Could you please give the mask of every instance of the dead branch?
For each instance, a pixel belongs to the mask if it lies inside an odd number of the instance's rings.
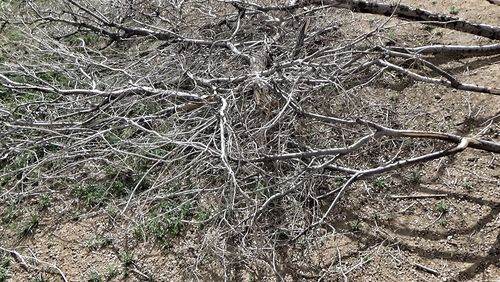
[[[272,272],[277,273],[275,261],[267,256],[278,248],[314,234],[341,206],[344,195],[358,181],[455,155],[471,149],[496,154],[500,153],[500,145],[494,132],[499,120],[489,117],[477,136],[453,133],[454,125],[412,123],[407,120],[419,114],[414,105],[400,105],[397,97],[386,98],[386,86],[405,81],[433,84],[440,89],[453,88],[457,97],[468,91],[483,93],[484,100],[495,101],[500,93],[496,85],[474,85],[457,78],[457,73],[429,59],[430,55],[490,56],[499,54],[498,44],[480,46],[434,45],[414,43],[402,46],[385,46],[387,21],[395,17],[496,39],[500,37],[499,27],[475,23],[406,6],[359,1],[297,1],[290,5],[269,5],[268,1],[146,1],[141,4],[115,1],[112,7],[103,1],[64,1],[41,5],[36,1],[0,7],[0,18],[10,18],[0,35],[0,139],[0,177],[5,186],[0,188],[0,202],[21,201],[45,191],[63,191],[69,198],[80,188],[105,187],[109,202],[88,203],[93,213],[99,213],[106,204],[113,204],[137,225],[136,214],[177,217],[180,226],[202,224],[207,228],[195,228],[209,247],[201,249],[193,271],[197,273],[198,261],[215,257],[226,267],[226,261],[267,261]],[[389,16],[369,31],[351,24],[359,18],[348,18],[341,12],[345,10]]]
[[[5,248],[0,246],[0,250],[4,252],[8,253],[14,257],[16,261],[18,261],[24,269],[28,271],[31,269],[41,270],[38,267],[31,265],[28,264],[27,261],[33,261],[37,263],[44,264],[56,270],[59,275],[60,275],[62,280],[66,282],[68,281],[65,274],[64,273],[60,268],[53,264],[45,261],[40,260],[35,257],[24,256],[22,255],[18,252],[14,250],[8,249]]]
[[[260,11],[266,12],[279,10],[282,11],[289,11],[313,5],[322,6],[328,6],[350,10],[354,12],[365,13],[388,16],[393,16],[405,20],[423,22],[426,24],[459,31],[497,40],[500,39],[500,27],[483,24],[475,24],[459,18],[446,15],[433,13],[429,11],[401,4],[390,4],[357,0],[312,0],[300,1],[296,4],[287,6],[265,6],[252,3],[247,3],[237,0],[226,0],[225,2],[236,3],[243,6],[249,6]]]
[[[416,195],[390,195],[390,198],[395,199],[412,199],[429,198],[437,198],[446,197],[449,195],[445,194],[420,194]]]
[[[452,45],[439,45],[423,46],[411,48],[389,47],[388,49],[399,52],[403,52],[412,54],[425,55],[452,56],[485,56],[500,55],[500,44],[491,44],[489,45],[470,46]]]

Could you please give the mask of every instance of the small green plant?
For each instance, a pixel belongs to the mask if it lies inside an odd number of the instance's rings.
[[[466,181],[465,183],[464,181],[463,187],[468,190],[472,190],[473,188],[473,184],[471,183]]]
[[[398,103],[399,101],[399,96],[395,95],[393,95],[389,97],[389,100],[393,103]]]
[[[449,212],[449,207],[447,203],[443,201],[439,201],[436,205],[436,207],[437,211],[441,213],[441,214],[445,214]]]
[[[52,205],[52,200],[50,196],[45,194],[41,196],[38,202],[38,210],[42,211],[47,209],[48,208]]]
[[[40,222],[40,218],[38,212],[33,212],[29,215],[28,219],[23,222],[21,222],[20,229],[20,236],[22,237],[26,237],[32,235],[38,226]]]
[[[121,256],[121,260],[124,267],[129,267],[133,265],[135,260],[134,257],[133,253],[129,251],[127,251]]]
[[[118,216],[120,211],[115,207],[110,205],[106,208],[107,216],[108,214],[108,219],[112,221],[113,220]]]
[[[421,179],[423,175],[422,172],[418,171],[413,171],[410,173],[409,180],[408,178],[409,183],[413,184],[417,184],[421,182]]]
[[[458,15],[459,13],[459,9],[454,6],[452,6],[449,11],[450,14],[454,15]]]
[[[356,232],[360,231],[361,227],[361,222],[358,220],[353,220],[355,221],[351,221],[349,225],[350,225],[350,228],[352,232]]]
[[[397,36],[395,30],[391,29],[387,32],[387,37],[392,40],[396,40]]]
[[[435,30],[436,27],[434,26],[429,25],[425,25],[424,27],[423,25],[423,30],[429,32],[433,32],[431,31]]]
[[[54,85],[69,85],[67,84],[71,81],[64,75],[64,73],[52,71],[47,71],[43,73],[41,73],[39,74],[39,78]]]
[[[7,269],[1,268],[0,269],[0,282],[1,282],[7,281],[7,277],[8,279],[10,275],[9,274]]]
[[[0,266],[1,268],[5,268],[9,267],[10,263],[10,258],[4,254],[1,254],[0,257]]]
[[[118,196],[127,195],[130,190],[134,188],[136,183],[135,179],[131,176],[127,174],[123,173],[118,173],[120,174],[116,175],[114,180],[112,184],[111,185],[111,190],[112,194]]]
[[[444,227],[446,227],[448,224],[449,223],[448,220],[443,218],[444,219],[440,219],[439,222],[439,224]]]
[[[103,276],[99,273],[96,271],[91,271],[87,280],[87,282],[103,282],[104,280]]]
[[[322,93],[330,94],[334,94],[338,92],[338,89],[336,87],[332,86],[328,86],[330,85],[326,86],[323,86],[319,91]]]
[[[141,241],[145,241],[146,239],[146,232],[142,226],[140,225],[136,226],[135,226],[133,230],[133,236],[136,240]]]
[[[7,280],[10,276],[8,268],[9,268],[10,264],[10,258],[4,254],[2,253],[0,253],[0,282],[2,282],[7,281]]]
[[[189,212],[190,208],[189,205],[185,205],[179,208],[169,203],[165,203],[156,208],[156,210],[150,213],[149,219],[144,223],[143,229],[147,235],[151,235],[160,243],[165,247],[169,247],[171,238],[179,235],[183,230],[185,226],[183,222],[188,216],[192,218],[193,214]],[[141,235],[140,233],[135,235]]]
[[[10,223],[14,221],[20,216],[21,212],[19,209],[17,204],[10,204],[10,205],[6,207],[6,208],[2,214],[2,222],[5,223]]]
[[[103,185],[95,184],[85,185],[78,187],[75,191],[76,195],[86,206],[93,207],[100,206],[104,204],[108,197],[108,193],[107,189]]]
[[[376,212],[374,215],[374,219],[376,220],[385,221],[390,221],[392,219],[392,215],[389,213],[380,213]]]
[[[49,279],[44,277],[42,273],[39,273],[38,276],[37,276],[30,281],[33,282],[50,282],[50,280]]]
[[[109,281],[114,278],[118,276],[119,274],[119,270],[117,266],[115,265],[109,265],[107,268],[104,276],[105,276],[106,281]]]
[[[387,185],[384,180],[385,179],[379,178],[378,178],[374,180],[372,185],[375,189],[380,190],[387,187]]]
[[[85,242],[86,247],[90,250],[92,251],[96,251],[104,248],[112,244],[113,242],[113,238],[107,237],[103,237],[105,238],[98,238],[89,240]]]
[[[177,222],[175,218],[171,218],[164,216],[160,216],[162,217],[153,218],[149,220],[146,224],[145,229],[147,233],[152,235],[156,240],[166,247],[169,246],[170,240],[170,234],[175,235],[179,232],[181,227],[179,222]]]
[[[199,209],[195,211],[194,219],[196,219],[198,221],[204,221],[208,219],[210,215],[209,212],[203,209]]]

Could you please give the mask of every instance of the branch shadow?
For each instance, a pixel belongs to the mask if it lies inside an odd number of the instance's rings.
[[[450,280],[454,281],[461,281],[474,279],[483,272],[491,265],[500,266],[500,233],[498,233],[495,241],[489,245],[485,255],[479,255],[469,251],[457,249],[449,251],[436,250],[429,246],[419,246],[408,244],[412,240],[406,238],[416,238],[434,242],[445,240],[450,236],[456,237],[461,236],[466,236],[477,233],[486,228],[500,216],[500,200],[484,199],[480,197],[470,195],[465,192],[459,192],[447,191],[448,198],[461,201],[465,201],[483,207],[487,206],[491,209],[487,214],[477,219],[473,225],[462,228],[454,228],[441,232],[436,230],[397,226],[389,222],[379,221],[365,230],[360,230],[356,232],[347,232],[346,234],[350,239],[358,242],[366,246],[372,246],[386,242],[394,245],[403,250],[422,258],[431,259],[441,258],[449,261],[465,263],[472,263],[472,265],[461,271]],[[352,228],[348,225],[350,221],[360,218],[360,214],[355,207],[346,208],[345,206],[337,208],[336,212],[343,215],[344,220],[333,219],[329,224],[337,231],[348,231]],[[443,190],[435,189],[417,185],[415,193],[438,194],[443,193]],[[381,232],[370,232],[370,230],[379,230],[379,228],[384,229],[396,236],[390,237]]]
[[[491,56],[478,58],[472,61],[468,62],[461,66],[452,67],[445,70],[453,75],[454,74],[463,73],[463,72],[477,69],[500,62],[500,55],[495,55]],[[442,65],[446,64],[450,62],[455,62],[462,57],[453,56],[453,57],[436,56],[428,60],[430,62],[436,65]]]

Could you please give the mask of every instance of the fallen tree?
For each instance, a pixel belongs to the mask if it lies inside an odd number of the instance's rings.
[[[379,115],[377,106],[365,102],[358,92],[388,80],[405,79],[494,96],[500,94],[496,85],[475,85],[462,80],[433,61],[435,55],[491,56],[500,54],[497,42],[484,46],[395,46],[388,44],[384,33],[389,19],[398,18],[500,40],[500,27],[479,24],[402,5],[355,1],[304,1],[289,5],[271,5],[265,1],[178,1],[135,4],[123,2],[65,0],[49,5],[34,1],[3,3],[0,16],[3,20],[0,74],[1,96],[0,121],[2,145],[0,152],[2,186],[0,197],[2,201],[26,198],[48,189],[73,192],[71,186],[120,185],[120,191],[109,192],[123,216],[146,213],[168,203],[168,209],[161,208],[162,213],[181,217],[182,224],[207,224],[209,232],[217,233],[224,250],[213,248],[227,256],[250,254],[264,260],[264,246],[272,248],[301,240],[329,218],[346,191],[358,181],[417,164],[451,156],[468,149],[500,154],[500,143],[489,135],[467,136],[423,128],[405,129],[400,121]],[[344,10],[388,16],[361,34],[350,28]],[[92,208],[105,204],[88,200]],[[498,119],[491,119],[486,128],[496,125]]]

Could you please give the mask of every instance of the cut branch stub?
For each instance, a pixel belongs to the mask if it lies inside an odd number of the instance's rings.
[[[263,44],[262,50],[253,56],[250,61],[250,67],[255,76],[253,79],[253,93],[256,104],[259,109],[266,113],[270,113],[271,112],[278,107],[278,101],[273,97],[271,88],[268,82],[260,75],[266,68],[269,58],[269,56],[266,44]]]

